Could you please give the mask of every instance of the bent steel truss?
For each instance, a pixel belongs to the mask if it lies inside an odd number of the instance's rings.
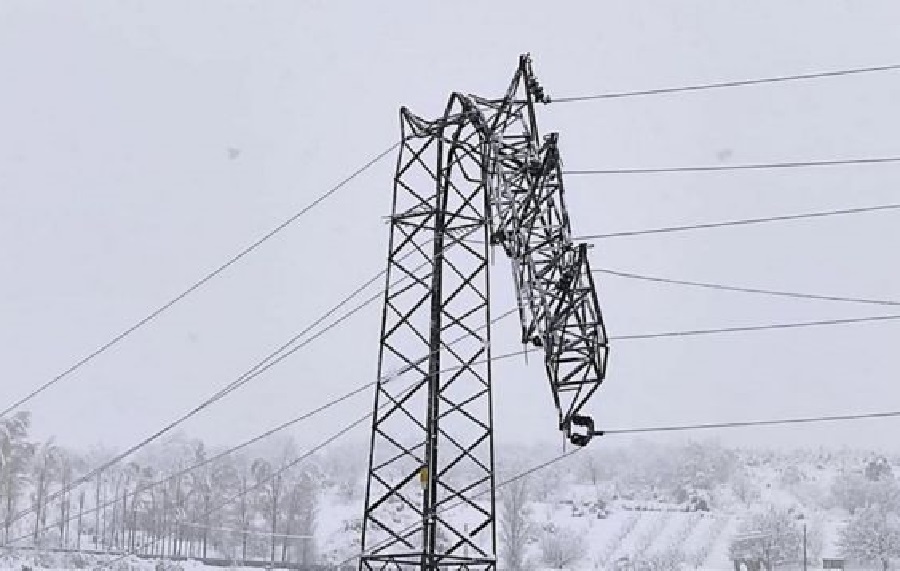
[[[493,100],[453,93],[442,117],[430,122],[401,109],[402,145],[395,174],[386,290],[380,341],[379,365],[362,536],[361,569],[495,569],[494,469],[491,388],[490,286],[488,276],[489,246],[501,246],[511,260],[524,342],[541,348],[561,429],[575,445],[588,443],[594,424],[581,410],[604,379],[608,346],[585,245],[573,243],[565,205],[557,134],[540,138],[535,119],[535,104],[548,101],[533,73],[530,58],[525,54],[503,99]]]

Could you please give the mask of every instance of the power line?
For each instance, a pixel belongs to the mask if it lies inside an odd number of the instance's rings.
[[[299,535],[279,533],[275,533],[256,530],[244,530],[233,528],[210,526],[197,523],[191,523],[183,522],[178,525],[192,528],[226,532],[244,535],[252,535],[268,537],[276,537],[288,539],[314,539],[313,535]]]
[[[259,435],[197,463],[165,476],[152,482],[144,483],[133,491],[126,493],[126,497],[134,497],[168,481],[194,471],[258,442],[301,421],[308,419],[346,400],[375,385],[374,380],[363,384],[344,394],[310,411],[270,429]],[[66,519],[50,523],[37,532],[41,533],[53,529],[63,523],[73,520],[80,516],[76,514],[70,516]],[[113,498],[112,500],[83,512],[82,515],[88,515],[106,508],[117,503],[121,498]],[[494,324],[515,312],[514,308],[499,315],[491,320],[489,324]],[[468,338],[467,334],[449,342],[449,346]],[[10,544],[29,537],[30,533],[10,540]],[[394,380],[412,368],[394,374],[389,382]],[[475,329],[477,331],[488,326],[482,325]],[[420,360],[427,359],[427,356]]]
[[[664,332],[621,335],[608,337],[608,341],[626,341],[722,334],[811,327],[845,325],[882,321],[890,321],[900,319],[900,314],[889,315],[796,322],[788,322],[704,329],[680,330]],[[506,359],[530,353],[531,349],[523,349],[497,355],[493,355],[489,358],[473,361],[464,365],[456,365],[441,369],[440,373],[454,371],[469,366]]]
[[[607,430],[601,432],[605,434],[621,434],[643,432],[650,432],[738,427],[743,426],[753,426],[771,424],[784,424],[846,420],[852,420],[868,418],[879,418],[900,416],[900,411],[871,413],[852,415],[839,415],[816,417],[774,420],[674,426]],[[211,509],[209,513],[217,511],[239,499],[242,495],[246,494],[262,485],[267,481],[278,476],[342,436],[372,416],[369,412],[344,428],[334,435],[291,462],[283,466],[266,479],[258,483],[254,487],[242,492]],[[546,467],[576,452],[581,449],[574,449],[566,453],[536,466],[497,485],[497,489]],[[491,360],[501,359],[525,353],[525,350],[494,356]],[[343,400],[375,383],[368,383],[339,399]],[[167,481],[197,467],[195,466],[176,474],[168,476],[161,481]],[[617,339],[642,338],[646,336],[625,336]],[[440,372],[451,372],[456,367],[449,367]],[[477,497],[491,491],[487,489],[473,497]],[[511,314],[512,309],[496,319],[500,320],[503,316]],[[780,324],[791,326],[799,326],[802,324]],[[27,536],[13,539],[13,543]],[[444,509],[452,509],[456,505],[451,505]],[[653,334],[655,338],[662,334]],[[680,335],[685,332],[675,332]],[[224,452],[219,457],[230,452]],[[111,504],[106,504],[98,509]],[[307,416],[314,414],[309,412]],[[147,490],[148,486],[141,491]],[[53,526],[60,524],[56,522]],[[240,446],[247,446],[249,443]],[[207,463],[215,459],[210,459]]]
[[[582,448],[574,448],[570,450],[536,465],[505,480],[498,483],[493,487],[495,491],[524,478],[534,473],[544,469],[582,450]],[[391,542],[394,538],[390,538],[374,546],[367,551],[356,554],[340,562],[336,567],[341,567],[353,560],[374,552]],[[436,515],[445,513],[467,502],[461,500],[435,511]],[[416,522],[400,531],[398,535],[404,538],[408,537],[407,533],[418,528],[421,524]],[[472,495],[472,499],[483,496],[490,492],[492,488],[487,488]]]
[[[718,290],[778,296],[804,299],[832,301],[885,306],[900,306],[900,302],[896,301],[872,299],[792,292],[745,287],[714,283],[682,280],[625,272],[604,268],[595,268],[592,272],[616,276],[629,279],[634,279],[659,283],[689,286]]]
[[[353,291],[334,307],[276,350],[268,355],[240,377],[188,412],[148,437],[103,464],[71,482],[46,498],[48,502],[64,494],[120,461],[173,429],[188,419],[247,383],[301,349],[308,345],[382,296],[385,292],[412,277],[417,272],[428,264],[427,260],[412,269],[412,273],[402,276],[392,284],[368,298],[340,317],[299,344],[289,350],[285,349],[348,302],[380,277],[386,274],[388,270],[382,270]],[[11,519],[10,523],[16,522],[26,515],[33,512],[34,508],[28,508],[18,513]],[[398,259],[404,259],[417,251],[411,251]],[[497,318],[505,317],[509,312]],[[448,244],[442,251],[450,247]]]
[[[610,340],[628,340],[647,339],[667,337],[675,337],[736,332],[742,332],[775,329],[835,325],[898,319],[900,315],[880,316],[800,322],[768,324],[762,325],[732,327],[712,329],[704,329],[618,336],[610,337]],[[131,449],[84,476],[75,480],[72,485],[61,490],[47,498],[48,501],[70,490],[76,485],[83,483],[123,458],[141,446],[145,445],[150,440],[146,440],[144,443]],[[254,373],[254,377],[264,371],[314,339],[315,336],[289,352],[268,363]],[[380,293],[359,305],[352,311],[316,334],[320,335],[375,299],[384,292]],[[472,364],[503,359],[527,353],[527,349],[494,356]],[[375,384],[371,382],[339,398],[343,400]],[[12,523],[31,512],[27,509],[13,518]],[[516,309],[511,309],[497,317],[493,322],[513,313]],[[441,370],[441,372],[447,372],[455,370],[460,366],[452,366]],[[323,444],[322,447],[344,433],[342,431],[332,439]],[[318,410],[328,408],[332,404],[326,404]],[[269,431],[268,435],[280,429],[277,428]],[[257,441],[265,436],[260,436],[252,441]],[[281,428],[293,423],[293,421],[285,424]],[[247,442],[237,448],[251,444]],[[165,480],[175,477],[170,475]],[[187,470],[197,469],[196,466]],[[216,458],[221,457],[224,453]]]
[[[825,78],[877,72],[892,71],[900,69],[900,64],[890,64],[881,66],[874,66],[810,73],[741,80],[659,88],[653,89],[603,93],[592,95],[555,98],[551,103],[566,103],[571,102],[668,94],[723,88],[727,88],[793,81]]]
[[[837,415],[769,420],[702,424],[636,428],[616,429],[598,431],[598,435],[618,435],[639,433],[680,431],[704,429],[715,429],[760,426],[769,425],[858,420],[879,418],[900,417],[900,411],[883,412],[846,415]],[[496,490],[559,462],[583,449],[575,448],[534,466],[496,485]],[[353,560],[375,551],[381,547],[385,542],[380,545],[376,545],[366,552],[358,553],[342,561],[338,566],[342,566]],[[458,502],[439,510],[439,514],[451,510],[463,502]],[[400,535],[417,528],[420,523],[416,522],[400,532]],[[472,496],[477,497],[488,493],[490,488]]]
[[[895,315],[806,322],[786,323],[701,330],[695,330],[621,336],[609,338],[619,340],[640,339],[746,331],[753,331],[767,329],[804,327],[856,323],[875,320],[898,319],[900,315]],[[686,430],[709,428],[726,428],[730,427],[830,421],[900,416],[900,411],[893,412],[790,419],[727,423],[627,429],[617,429],[601,432],[605,434],[620,434],[640,432]],[[253,488],[258,488],[268,480],[278,476],[371,417],[371,412],[355,421],[310,451],[285,465]],[[498,485],[496,489],[555,463],[574,453],[580,449],[575,449],[532,468]],[[247,490],[231,498],[211,509],[210,514],[232,503],[251,490]],[[523,354],[527,352],[523,350],[494,356],[482,362],[497,360]],[[447,367],[440,372],[449,372],[460,367]],[[484,495],[489,489],[473,496]],[[456,505],[451,505],[444,509],[452,509]],[[502,314],[508,316],[512,310]]]
[[[825,326],[846,325],[870,322],[887,321],[900,319],[900,314],[892,315],[870,316],[865,317],[795,322],[787,322],[756,325],[674,331],[656,333],[636,334],[616,336],[609,339],[621,341],[693,336],[747,332]]]
[[[308,451],[290,462],[284,465],[264,479],[257,482],[252,486],[208,510],[205,515],[207,517],[211,514],[231,504],[250,492],[258,490],[261,486],[292,468],[301,462],[340,438],[373,415],[373,413],[368,413],[342,429]],[[120,557],[109,562],[109,566],[123,559],[132,554],[131,550],[124,552]]]
[[[767,217],[738,219],[727,221],[663,227],[639,230],[584,235],[576,237],[577,240],[593,240],[664,233],[747,225],[817,218],[894,210],[900,209],[900,203],[888,204],[803,213],[788,215],[780,215]]]
[[[168,475],[149,484],[144,485],[141,489],[126,494],[127,497],[132,497],[170,480],[176,478],[199,468],[262,439],[271,434],[303,419],[308,418],[375,384],[370,382],[331,402],[303,416],[270,430],[266,433],[193,466]],[[268,478],[264,479],[215,507],[210,509],[208,515],[228,505],[242,496],[256,490],[270,479],[286,471],[308,457],[324,448],[351,430],[370,417],[373,413],[368,413],[367,415],[346,426],[338,432],[281,468]],[[83,512],[84,515],[99,511],[118,502],[122,498],[113,498],[112,500]],[[52,529],[66,521],[62,520],[49,525],[39,530],[39,533]],[[10,540],[8,546],[28,537],[32,534],[28,533]],[[79,516],[69,516],[68,522]]]
[[[900,156],[889,156],[887,157],[871,157],[825,160],[796,161],[784,162],[736,164],[726,165],[702,165],[644,168],[625,168],[570,170],[561,171],[565,175],[612,175],[701,172],[741,170],[765,170],[795,168],[827,167],[832,166],[865,165],[900,162]]]
[[[352,422],[327,439],[290,462],[282,466],[264,479],[213,507],[205,513],[205,518],[233,503],[245,495],[256,490],[261,486],[284,473],[312,455],[326,447],[373,416],[372,411]],[[153,485],[160,483],[199,467],[195,466],[182,471],[176,475],[170,475]],[[494,323],[515,312],[511,309],[490,321]],[[355,390],[353,394],[371,386],[376,383],[369,382]],[[103,506],[84,513],[92,513],[119,500],[114,499]],[[132,552],[126,552],[116,559],[112,560],[110,564],[114,563],[128,556]],[[407,393],[414,388],[416,383],[412,383],[405,388]],[[14,539],[9,543],[14,543],[29,536],[24,535]],[[463,336],[449,343],[453,344],[469,337]],[[439,373],[453,371],[455,367],[442,369]],[[381,410],[390,406],[391,402],[387,402],[382,405]],[[41,531],[57,526],[61,522],[57,522]],[[342,399],[349,397],[351,393],[347,393]],[[274,428],[270,433],[279,430]],[[227,452],[219,455],[219,457],[224,456]],[[248,446],[249,442],[240,446]],[[152,486],[146,486],[143,491]],[[131,495],[139,493],[134,491]],[[262,439],[258,437],[254,440]]]
[[[349,432],[373,416],[372,411],[357,419],[306,452],[290,462],[285,464],[268,476],[247,489],[227,499],[208,510],[204,515],[205,517],[226,507],[250,492],[257,490],[266,483],[286,472],[304,460],[323,449]]]
[[[717,429],[807,423],[843,421],[884,418],[900,417],[900,411],[882,412],[845,415],[834,415],[767,420],[664,426],[603,430],[598,432],[603,435],[618,435],[655,432],[665,432],[710,429]],[[500,489],[519,480],[559,462],[583,449],[575,448],[536,465],[505,480],[496,484],[495,489]],[[338,567],[343,566],[353,560],[378,549],[381,545],[376,545],[367,552],[355,554],[339,563]],[[464,502],[457,502],[439,510],[439,514],[453,509]],[[401,535],[418,527],[420,523],[416,522],[400,532]],[[472,496],[478,497],[491,492],[490,487]],[[129,555],[125,554],[120,559]]]
[[[317,198],[301,210],[261,237],[180,293],[156,309],[148,315],[81,359],[64,371],[6,408],[0,414],[1,418],[32,399],[62,380],[139,329],[188,296],[224,271],[300,218],[372,166],[398,147],[400,143],[395,143],[362,166]]]
[[[270,474],[253,485],[207,510],[204,515],[205,518],[231,504],[248,494],[257,490],[262,486],[283,474],[304,460],[331,444],[373,416],[374,412],[369,412],[344,427],[337,432],[296,458],[275,470]],[[132,554],[131,550],[127,551],[118,558],[109,562],[110,565]],[[392,403],[387,402],[382,405],[381,411]],[[411,389],[412,385],[407,387],[407,392]]]
[[[244,385],[314,341],[383,295],[383,291],[379,292],[362,302],[330,324],[288,351],[286,349],[314,327],[349,301],[378,278],[380,274],[375,276],[358,288],[325,314],[292,338],[292,339],[268,355],[235,380],[230,383],[189,411],[123,452],[78,478],[46,498],[46,501],[50,501],[78,486],[165,434],[208,407]],[[10,523],[15,522],[34,511],[32,507],[15,514]]]
[[[266,431],[248,440],[214,455],[199,462],[153,481],[144,483],[131,492],[126,493],[125,497],[134,497],[164,483],[187,474],[250,446],[276,433],[302,421],[312,417],[360,393],[374,385],[374,382],[368,382],[316,408]],[[104,509],[121,501],[121,497],[116,497],[107,502],[84,511],[82,515],[88,515]],[[78,514],[70,515],[67,519],[56,521],[37,531],[42,533],[77,518]],[[31,536],[31,532],[10,540],[9,545]]]
[[[605,430],[598,431],[604,435],[614,435],[657,432],[666,432],[711,429],[717,429],[777,425],[787,425],[794,424],[857,420],[900,417],[900,411],[879,412],[855,414],[776,419],[751,421],[746,421],[715,423],[649,427]]]

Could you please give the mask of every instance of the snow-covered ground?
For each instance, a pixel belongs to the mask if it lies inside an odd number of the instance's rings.
[[[618,482],[601,481],[595,485],[589,485],[571,469],[561,471],[558,483],[541,499],[528,502],[526,512],[535,536],[526,549],[526,558],[535,570],[542,566],[541,534],[560,534],[582,539],[583,553],[570,568],[612,570],[620,563],[673,552],[681,553],[684,570],[724,571],[733,569],[728,547],[752,514],[769,505],[802,514],[819,535],[820,556],[836,555],[839,532],[848,517],[842,510],[830,508],[826,500],[832,485],[844,466],[838,461],[825,465],[813,460],[792,467],[783,459],[743,463],[739,468],[756,491],[741,501],[731,481],[711,491],[710,511],[687,511],[690,502],[675,503],[660,493]],[[325,565],[345,562],[359,553],[363,492],[361,481],[356,490],[326,486],[320,494],[315,541],[319,560]],[[80,557],[69,554],[38,554],[21,551],[0,556],[0,569],[46,568],[51,569],[102,568],[112,557]],[[116,562],[111,566],[118,571],[158,571],[158,562],[129,557]],[[197,571],[205,566],[195,560],[165,564],[170,571]],[[413,523],[411,510],[397,508],[391,517],[400,528]],[[498,517],[502,508],[498,501]]]

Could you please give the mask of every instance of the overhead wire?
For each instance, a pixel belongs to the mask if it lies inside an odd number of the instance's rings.
[[[127,499],[137,496],[153,488],[197,470],[259,442],[270,436],[302,421],[313,417],[343,402],[373,386],[375,382],[367,382],[348,392],[290,420],[280,424],[250,439],[191,465],[178,470],[150,482],[143,482],[132,491],[124,494]],[[81,512],[82,516],[94,513],[116,504],[121,501],[123,497],[118,496],[106,502]],[[69,515],[66,519],[55,521],[38,530],[38,534],[51,530],[62,524],[70,522],[79,517],[79,514]],[[7,541],[7,546],[32,536],[33,531]]]
[[[55,378],[3,411],[1,417],[37,395],[114,345],[210,280],[246,255],[322,201],[398,146],[398,142],[293,217],[193,285],[187,290]],[[694,167],[679,167],[656,169],[627,169],[584,171],[567,171],[567,174],[617,174],[775,168],[863,164],[900,161],[900,157],[882,157],[877,158],[740,165],[721,165]],[[557,99],[556,102],[632,96],[716,88],[851,74],[896,69],[899,65],[885,66],[790,76],[651,90],[640,92],[606,93],[593,96]],[[675,335],[690,335],[791,327],[853,323],[865,321],[900,318],[900,316],[873,316],[875,317],[745,327],[708,330],[698,330],[618,337],[613,339],[639,339]],[[531,470],[540,469],[571,454],[571,452]],[[723,425],[693,425],[697,427],[732,426],[740,423],[728,423]],[[755,223],[773,220],[755,220],[721,224]],[[872,300],[837,299],[841,301],[853,301],[867,303]],[[652,230],[651,232],[674,231],[688,228]],[[782,292],[765,292],[760,290],[753,293],[765,293],[786,294]],[[806,422],[812,419],[794,419],[793,422]],[[850,416],[830,418],[834,420],[850,418]],[[790,219],[795,217],[780,217],[777,219]],[[364,388],[373,385],[369,382]],[[714,227],[708,225],[696,227]],[[617,431],[606,431],[611,434]]]
[[[289,349],[294,343],[336,311],[348,303],[357,295],[387,271],[385,269],[359,287],[307,327],[260,361],[236,379],[190,410],[144,439],[73,481],[68,485],[48,496],[47,501],[54,499],[89,480],[175,428],[200,412],[251,381],[320,337],[379,298],[384,294],[384,289],[366,299],[325,327],[303,341]],[[13,516],[11,523],[33,512],[33,508],[28,508]],[[392,285],[396,285],[407,278],[403,277]]]
[[[892,314],[888,315],[868,316],[861,317],[793,322],[787,322],[702,329],[694,329],[619,335],[608,335],[608,341],[625,341],[712,335],[785,329],[806,328],[826,326],[846,325],[863,323],[900,320],[900,314]],[[530,353],[531,349],[522,349],[492,356],[488,359],[477,360],[465,365],[456,365],[440,370],[446,372],[457,370],[462,367],[502,360]]]
[[[614,336],[609,337],[609,341],[618,341],[706,335],[794,328],[839,325],[900,319],[900,315],[882,315],[853,318],[834,319],[798,322],[776,323],[756,325],[674,331]],[[122,453],[85,475],[73,481],[71,485],[60,490],[48,497],[48,501],[71,490],[75,486],[80,485],[162,434],[172,426],[168,427]],[[289,352],[266,364],[258,370],[252,369],[254,376],[260,374],[318,337],[369,303],[380,297],[383,292],[379,292],[327,327]],[[461,367],[507,358],[528,353],[526,349],[494,356],[464,365],[445,368],[442,372],[455,370]],[[11,522],[17,521],[33,510],[25,510],[15,516]],[[515,309],[505,312],[501,317],[511,314]]]
[[[203,515],[204,519],[237,501],[242,497],[257,490],[282,475],[313,455],[328,446],[348,433],[361,424],[368,420],[374,415],[374,411],[366,413],[302,454],[290,461],[285,463],[271,473],[262,478],[249,487],[213,506],[206,510]],[[133,554],[129,551],[107,563],[111,565]],[[410,391],[415,387],[415,383],[411,383],[405,390]],[[383,403],[379,410],[383,410],[392,403]]]
[[[609,92],[590,95],[553,98],[550,103],[561,103],[658,95],[727,88],[816,79],[880,72],[893,71],[900,69],[900,64],[887,64],[889,65],[872,66],[798,74],[766,77],[750,79],[715,82],[640,90]]]
[[[195,291],[294,222],[401,145],[398,141],[383,151],[296,213],[155,310],[84,357],[55,377],[0,411],[0,418],[18,408],[68,376],[142,327]],[[557,103],[653,95],[801,80],[815,79],[895,70],[900,69],[900,63],[872,66],[799,74],[651,89],[604,93],[592,95],[556,98],[552,102]],[[724,165],[639,169],[564,170],[564,174],[626,174],[749,169],[760,169],[878,163],[900,161],[900,157],[870,158],[742,165]]]
[[[900,156],[887,156],[883,157],[870,157],[839,159],[756,163],[713,165],[697,165],[662,167],[582,169],[563,170],[562,174],[571,176],[588,175],[622,175],[645,174],[703,172],[747,170],[765,170],[799,168],[806,168],[895,163],[900,162]]]
[[[143,318],[54,377],[0,411],[0,417],[7,415],[64,379],[86,364],[105,352],[200,288],[283,230],[289,226],[375,164],[399,146],[399,142],[386,149],[322,194],[306,206],[210,272]]]
[[[841,415],[830,415],[763,420],[677,425],[599,430],[598,434],[605,436],[623,435],[656,432],[669,432],[695,430],[718,429],[762,426],[859,420],[900,417],[900,411],[881,412]],[[500,482],[496,483],[493,489],[495,491],[555,464],[584,449],[582,448],[573,448],[548,460],[539,463]],[[355,554],[339,563],[338,568],[361,557],[374,552],[390,542],[386,540],[366,551]],[[464,501],[458,501],[439,510],[438,513],[445,513],[465,503]],[[421,523],[417,522],[400,531],[397,535],[400,536],[419,527]],[[490,487],[472,495],[472,500],[492,492]]]
[[[651,427],[631,429],[615,429],[600,431],[604,434],[622,434],[640,432],[688,430],[708,428],[750,426],[768,424],[777,424],[830,421],[900,416],[900,411],[894,412],[871,413],[856,415],[842,415],[774,420],[693,425],[687,425],[671,427]],[[322,443],[275,472],[271,477],[276,477],[331,443],[371,417],[370,413],[349,425]],[[699,334],[700,330],[694,330],[689,332],[671,332],[667,334],[647,334],[613,337],[610,339],[627,339],[654,338],[667,335]],[[831,320],[827,322],[813,322],[782,324],[776,325],[789,327],[856,322],[874,318],[856,318],[851,320]],[[575,449],[564,455],[535,467],[515,478],[517,479],[543,468],[579,450]],[[730,331],[742,331],[753,330],[746,327],[740,328],[723,328],[715,330],[701,330],[707,333]],[[495,356],[487,360],[497,360],[525,353],[527,351],[517,351]],[[217,506],[211,511],[216,511],[240,498],[243,492]],[[460,368],[458,365],[440,370],[447,372]],[[899,316],[875,316],[875,318],[900,318]],[[504,312],[503,316],[511,314],[514,310]],[[476,361],[465,366],[470,366],[480,362]],[[264,485],[265,480],[256,486]],[[165,480],[175,477],[170,475]],[[488,493],[488,489],[481,493]]]
[[[573,455],[583,448],[574,448],[543,462],[537,464],[502,481],[495,484],[493,488],[494,491],[501,489],[534,473],[544,469]],[[366,555],[372,554],[391,542],[394,539],[387,539],[372,547],[366,551],[358,553],[340,562],[337,566],[339,568],[352,561]],[[456,508],[467,502],[460,500],[456,502],[437,510],[435,515],[443,514]],[[422,523],[416,522],[399,531],[396,535],[405,539],[404,535],[418,528]],[[483,496],[491,492],[491,487],[472,494],[471,499],[475,499]]]
[[[900,305],[900,301],[896,301],[875,299],[796,292],[775,290],[729,285],[720,283],[704,282],[667,278],[603,268],[593,268],[592,272],[625,278],[658,283],[686,286],[725,291],[804,299],[853,303],[895,307]]]
[[[268,430],[244,442],[216,454],[190,466],[181,469],[151,482],[145,482],[130,492],[126,492],[125,497],[133,497],[141,494],[157,486],[192,472],[243,449],[287,428],[327,410],[374,386],[377,382],[371,381],[362,384],[348,392],[327,402],[312,410]],[[106,508],[117,503],[121,498],[117,497],[102,504],[82,512],[81,515],[88,515]],[[476,331],[486,328],[490,324],[494,324],[515,312],[515,307],[493,318],[489,322],[474,329]],[[80,514],[75,514],[62,521],[56,521],[37,531],[41,533],[53,529],[62,524],[77,518]],[[466,334],[447,342],[448,347],[454,345],[467,338]],[[392,381],[412,369],[407,369],[387,379],[383,377],[382,381]],[[10,540],[8,544],[14,543],[33,535],[29,533]]]
[[[600,430],[596,433],[601,436],[608,436],[656,432],[667,432],[712,429],[718,429],[775,425],[844,421],[896,417],[900,417],[900,411],[883,412],[843,415],[832,415],[752,421],[697,424]],[[494,490],[498,490],[508,485],[555,464],[575,454],[585,448],[573,448],[546,461],[542,462],[495,485]],[[338,564],[339,567],[359,558],[374,553],[394,540],[388,539],[363,552],[357,553]],[[418,528],[421,524],[417,522],[396,533],[401,537]],[[443,513],[461,505],[466,502],[459,501],[437,511]],[[472,499],[482,496],[490,492],[490,488],[472,495]]]
[[[678,425],[599,430],[604,435],[615,435],[702,430],[778,425],[785,425],[842,421],[875,419],[900,417],[900,411],[885,411],[868,413],[787,418],[763,420]]]
[[[47,497],[45,501],[50,501],[70,491],[167,433],[201,411],[244,385],[314,341],[382,296],[389,290],[409,279],[415,278],[415,273],[430,263],[426,260],[374,295],[366,299],[325,327],[292,348],[288,348],[317,325],[350,301],[375,281],[387,273],[387,269],[381,271],[358,287],[322,316],[231,383],[186,413],[149,436],[68,484]],[[13,516],[9,523],[14,523],[34,511],[33,507],[21,511]],[[412,250],[399,257],[397,261],[404,260],[418,251]],[[453,244],[447,244],[442,251],[448,250]]]
[[[793,322],[787,322],[742,326],[701,329],[680,330],[664,332],[622,335],[609,337],[612,340],[621,341],[710,335],[771,330],[818,327],[827,326],[846,325],[873,322],[891,321],[900,319],[900,314],[892,314],[851,318],[833,319]]]
[[[575,237],[576,240],[595,240],[634,236],[687,231],[778,222],[858,214],[885,211],[891,211],[900,209],[900,203],[891,203],[887,204],[809,212],[803,213],[753,218],[745,218],[725,221],[691,224],[597,234],[586,234]]]

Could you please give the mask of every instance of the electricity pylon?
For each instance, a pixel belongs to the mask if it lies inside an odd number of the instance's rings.
[[[557,134],[539,137],[534,105],[550,102],[534,75],[529,55],[523,55],[506,95],[496,100],[453,92],[442,117],[429,121],[401,108],[401,145],[394,182],[386,290],[381,330],[378,374],[362,532],[360,569],[495,569],[496,559],[493,429],[491,379],[491,316],[488,265],[490,248],[500,246],[511,260],[524,343],[541,348],[555,406],[559,413],[559,428],[575,445],[586,445],[594,432],[593,421],[580,411],[603,381],[609,348],[588,261],[586,244],[573,244],[564,198]]]

